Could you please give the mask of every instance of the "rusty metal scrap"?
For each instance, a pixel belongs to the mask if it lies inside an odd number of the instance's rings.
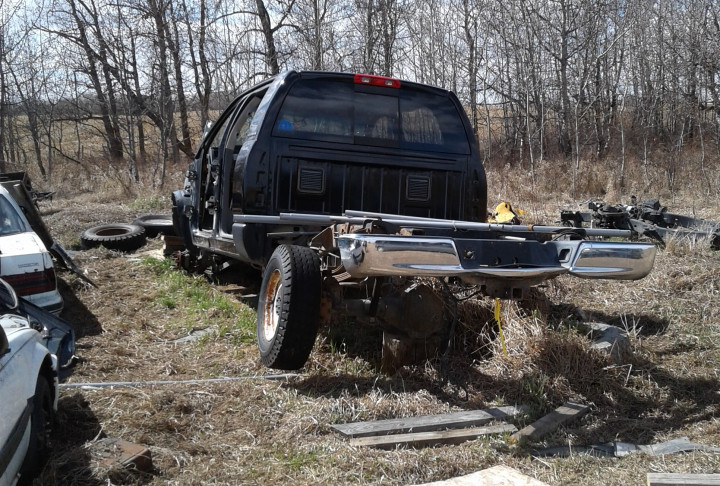
[[[592,228],[619,229],[632,231],[634,237],[646,237],[655,240],[664,245],[673,238],[685,238],[696,240],[707,238],[710,242],[711,249],[720,250],[720,222],[711,221],[668,212],[666,207],[661,205],[658,199],[654,199],[639,203],[633,195],[631,205],[620,204],[614,205],[603,202],[592,201],[588,203],[589,212],[562,210],[560,214],[562,224],[569,227],[582,228],[587,225]]]

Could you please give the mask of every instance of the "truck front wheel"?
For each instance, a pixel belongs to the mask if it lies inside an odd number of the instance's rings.
[[[319,310],[321,295],[321,285],[320,262],[316,253],[311,248],[289,245],[281,245],[273,253],[264,271],[257,312],[257,340],[262,362],[266,367],[287,370],[295,370],[301,368],[307,360],[314,344],[318,329]]]

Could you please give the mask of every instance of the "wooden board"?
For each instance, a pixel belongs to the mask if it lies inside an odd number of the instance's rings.
[[[676,486],[680,485],[693,486],[720,486],[720,474],[686,474],[664,473],[647,473],[647,482],[648,486]]]
[[[547,486],[547,484],[531,477],[527,476],[512,468],[504,465],[499,465],[467,475],[442,481],[427,483],[418,486]]]
[[[555,430],[561,425],[565,423],[578,418],[588,412],[590,406],[568,402],[562,406],[516,433],[511,436],[511,441],[516,442],[525,439],[532,440],[536,440]]]
[[[394,419],[333,425],[331,428],[343,435],[349,437],[363,437],[401,433],[434,431],[467,427],[473,427],[483,425],[495,420],[505,420],[523,413],[525,407],[519,406],[505,406],[481,410],[466,411],[426,416]]]
[[[363,437],[351,439],[350,444],[356,446],[376,447],[386,449],[392,449],[399,445],[406,445],[414,447],[421,447],[439,444],[458,444],[467,441],[476,439],[482,436],[494,434],[509,433],[516,431],[516,427],[510,424],[504,424],[492,426],[435,432],[425,432]]]

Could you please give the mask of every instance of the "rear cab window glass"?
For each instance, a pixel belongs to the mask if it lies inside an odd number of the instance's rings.
[[[284,101],[273,129],[274,136],[372,146],[384,146],[402,149],[464,154],[471,152],[462,120],[454,105],[441,95],[405,86],[399,89],[387,88],[369,90],[352,83],[328,80],[306,79],[295,83]]]
[[[352,143],[353,137],[352,115],[353,111],[353,85],[345,83],[331,83],[320,81],[301,80],[294,85],[284,102],[274,127],[274,135],[278,136],[335,142]]]

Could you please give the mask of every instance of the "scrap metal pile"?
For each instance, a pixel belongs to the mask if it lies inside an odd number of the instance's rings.
[[[718,222],[671,213],[655,199],[639,203],[633,195],[630,205],[619,204],[613,205],[602,202],[590,201],[588,205],[590,212],[562,210],[560,216],[563,225],[578,228],[584,227],[629,230],[639,237],[647,237],[655,240],[663,245],[672,239],[687,239],[693,241],[707,239],[710,243],[711,248],[716,250],[720,249],[720,223]]]

